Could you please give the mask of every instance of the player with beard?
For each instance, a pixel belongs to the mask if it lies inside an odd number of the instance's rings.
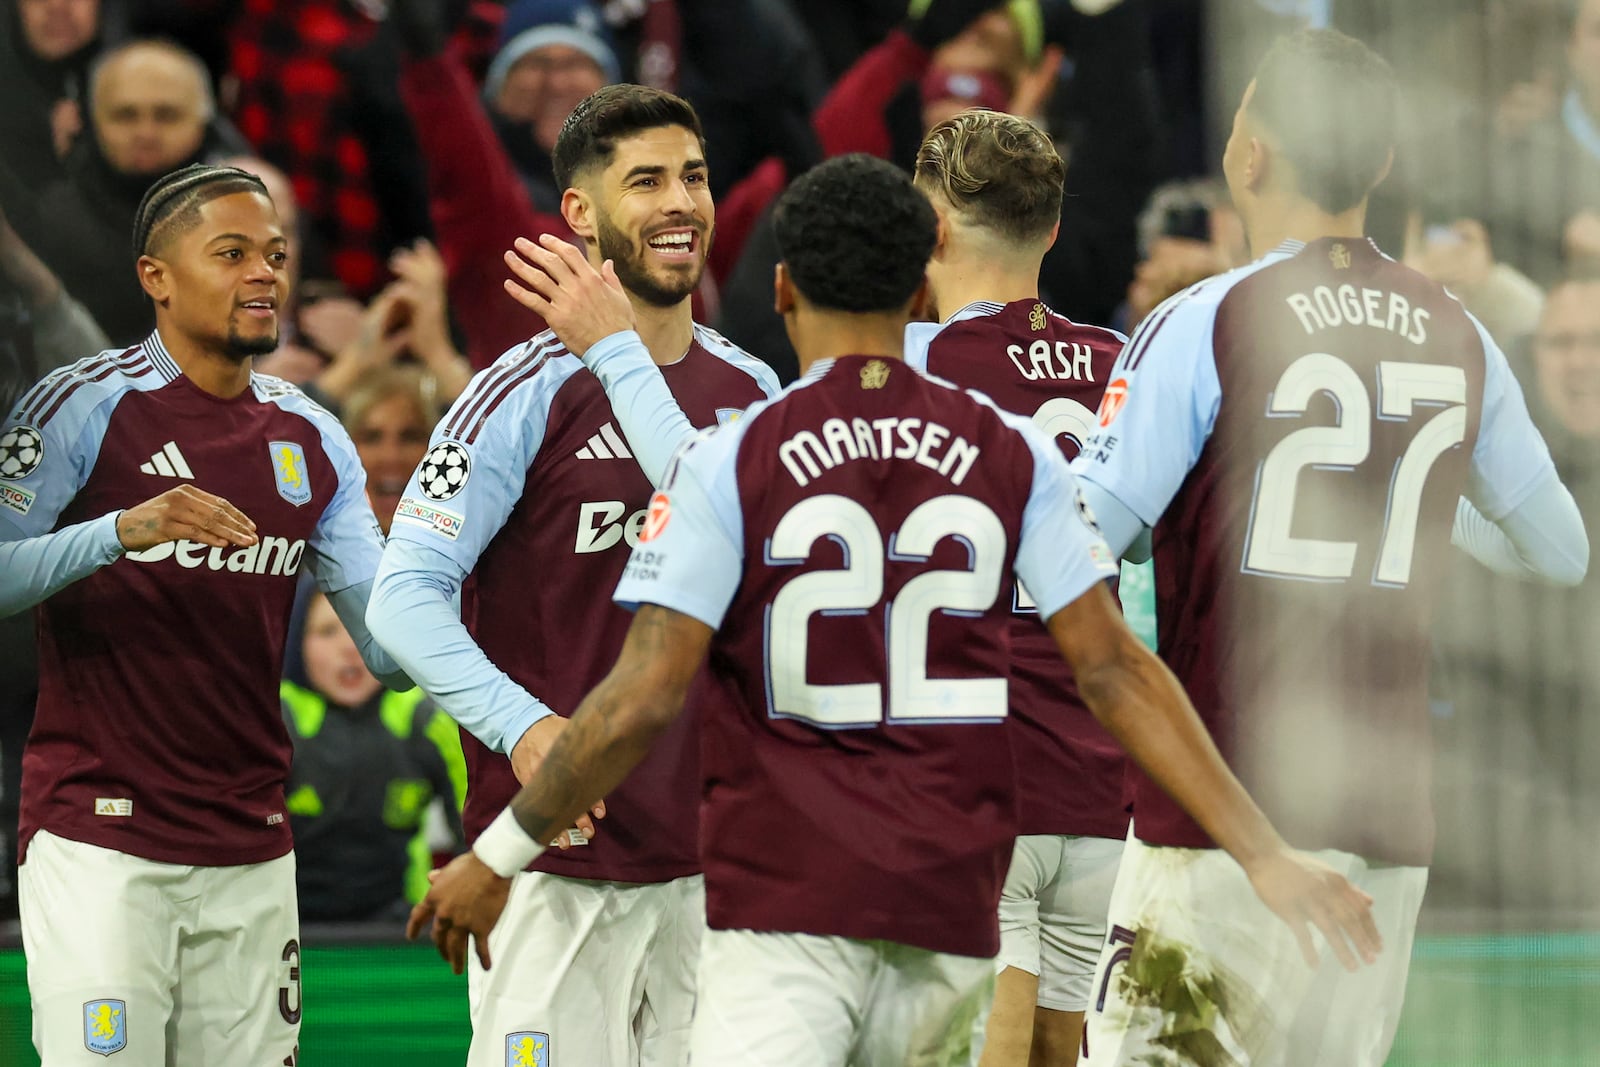
[[[156,181],[141,203],[133,232],[139,282],[155,304],[156,328],[140,345],[91,357],[47,377],[23,397],[0,431],[0,615],[38,606],[40,688],[36,719],[25,751],[21,811],[21,914],[37,1048],[45,1064],[86,1064],[114,1054],[141,1067],[178,1063],[296,1063],[300,1016],[298,923],[292,844],[283,793],[292,752],[277,698],[297,571],[308,566],[351,631],[372,671],[395,689],[411,684],[373,644],[362,620],[382,546],[355,448],[336,420],[283,381],[252,373],[252,358],[275,350],[287,284],[285,238],[262,181],[242,170],[195,165]]]
[[[474,840],[533,773],[585,693],[603,677],[621,649],[631,617],[608,599],[640,534],[659,467],[634,458],[599,381],[548,331],[511,351],[478,376],[436,429],[426,457],[397,509],[368,617],[376,636],[462,726],[469,781],[463,824]],[[605,801],[602,834],[586,821],[517,877],[496,937],[508,948],[494,970],[472,969],[468,993],[474,1033],[468,1064],[498,1067],[509,1061],[608,1067],[682,1062],[694,997],[694,973],[705,911],[695,822],[699,786],[691,723],[684,721]],[[715,222],[701,128],[694,110],[677,96],[634,85],[613,85],[586,98],[568,118],[554,150],[564,217],[586,244],[588,261],[625,287],[638,327],[627,338],[647,351],[689,419],[698,426],[714,425],[779,390],[771,369],[693,321],[690,295],[701,277]],[[459,617],[450,601],[463,592]]]

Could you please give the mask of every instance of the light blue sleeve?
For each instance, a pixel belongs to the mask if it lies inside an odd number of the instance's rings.
[[[0,617],[20,613],[47,599],[61,589],[114,562],[124,554],[115,526],[119,511],[48,534],[19,540],[0,541]],[[0,536],[8,536],[7,522],[0,518]]]
[[[629,611],[649,602],[690,616],[717,630],[743,576],[743,522],[736,479],[737,448],[750,417],[745,421],[698,437],[674,463],[665,487],[653,497],[644,533],[633,551],[613,599]]]
[[[21,413],[35,393],[52,387],[48,378],[25,397],[0,429],[0,615],[10,615],[34,606],[56,592],[118,559],[124,552],[115,530],[116,512],[54,531],[56,521],[86,483],[95,465],[111,413],[124,389],[80,386],[70,402],[41,427],[22,423]]]
[[[508,755],[527,728],[553,711],[521,687],[487,658],[460,620],[454,601],[466,573],[451,559],[430,545],[404,540],[389,541],[365,616],[372,632],[425,691],[461,725],[491,749]]]
[[[1214,426],[1222,395],[1211,344],[1218,304],[1215,297],[1193,296],[1192,290],[1175,297],[1147,317],[1118,357],[1102,400],[1098,425],[1071,466],[1078,478],[1094,484],[1130,509],[1144,525],[1154,527],[1196,463]]]
[[[505,392],[508,369],[499,362],[479,374],[434,430],[427,454],[410,480],[390,526],[389,542],[406,541],[427,546],[451,560],[462,574],[469,573],[488,544],[496,536],[522,494],[528,469],[543,442],[550,401],[558,387],[582,366],[575,357],[551,359],[534,376]]]
[[[684,414],[638,333],[630,330],[608,336],[589,348],[583,356],[583,362],[599,379],[635,458],[652,485],[661,486],[667,467],[677,450],[697,432]]]
[[[1523,393],[1501,349],[1480,323],[1473,319],[1484,347],[1485,365],[1482,410],[1479,432],[1472,456],[1466,496],[1487,519],[1496,522],[1518,508],[1540,485],[1558,476],[1546,443],[1530,418]]]
[[[341,424],[327,411],[306,400],[307,410],[301,412],[318,428],[325,453],[335,468],[338,484],[333,498],[323,513],[308,543],[308,564],[320,590],[329,594],[371,581],[376,574],[384,543],[382,533],[367,496],[365,472],[353,443]],[[299,410],[296,404],[289,410]]]
[[[1025,438],[1035,461],[1032,487],[1024,512],[1015,564],[1016,574],[1038,605],[1040,618],[1046,620],[1101,582],[1118,576],[1117,559],[1105,542],[1060,450],[1026,419],[1008,414],[1005,420]]]
[[[941,323],[923,322],[913,322],[906,325],[904,333],[903,354],[905,363],[914,369],[926,373],[928,369],[928,356],[931,342],[945,326]]]
[[[480,373],[436,428],[430,447],[398,507],[366,612],[366,623],[377,640],[440,706],[491,749],[507,754],[530,725],[553,712],[488,660],[461,621],[455,601],[463,582],[521,497],[528,468],[543,442],[549,402],[555,390],[582,365],[569,357],[550,361],[529,379],[507,392],[508,368],[503,361]]]

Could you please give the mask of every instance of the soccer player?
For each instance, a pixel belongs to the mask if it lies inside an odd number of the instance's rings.
[[[932,301],[943,322],[910,324],[906,332],[906,363],[961,386],[980,390],[1003,409],[1030,419],[1071,460],[1089,435],[1110,371],[1127,338],[1111,330],[1072,323],[1039,300],[1038,269],[1059,228],[1065,166],[1047,135],[1022,118],[992,111],[968,110],[932,128],[918,152],[914,181],[933,204],[941,229],[927,272]],[[1128,824],[1122,793],[1125,760],[1121,749],[1088,710],[1025,588],[1008,589],[1013,608],[1010,706],[1018,780],[1019,834],[1001,897],[999,973],[982,1067],[1062,1063],[1076,1057],[1092,976],[1106,930],[1105,918]]]
[[[292,752],[276,700],[297,573],[307,566],[350,630],[371,670],[395,689],[411,685],[367,635],[363,617],[382,548],[355,448],[336,420],[281,380],[252,374],[251,358],[274,350],[287,291],[285,238],[262,182],[244,171],[195,165],[157,180],[139,206],[133,239],[139,281],[154,303],[157,327],[140,345],[91,357],[45,378],[23,397],[0,432],[0,613],[38,606],[40,696],[23,763],[21,913],[37,1050],[50,1067],[101,1062],[107,1056],[144,1067],[181,1063],[295,1064],[301,1011],[294,862],[283,788]]]
[[[1350,966],[1376,950],[1364,899],[1330,870],[1287,849],[1229,774],[1173,680],[1124,626],[1103,580],[1116,571],[1058,451],[1027,422],[900,362],[904,327],[920,300],[937,224],[927,199],[891,164],[858,154],[829,161],[795,182],[778,203],[776,302],[807,373],[798,384],[687,450],[655,497],[616,598],[639,609],[615,668],[588,696],[529,783],[475,844],[441,873],[409,924],[415,935],[433,914],[435,943],[458,970],[473,937],[482,963],[512,875],[562,826],[611,789],[677,720],[688,687],[709,650],[717,698],[702,705],[702,839],[709,929],[701,952],[691,1060],[697,1067],[744,1067],[750,1063],[965,1064],[993,984],[999,890],[1016,831],[1007,688],[1011,610],[1002,584],[1013,567],[1035,596],[1090,702],[1112,731],[1239,857],[1265,900],[1301,932],[1311,917]],[[615,287],[568,253],[545,287],[546,306],[577,348],[628,327],[630,309]]]
[[[368,618],[376,635],[461,725],[470,781],[463,820],[469,840],[477,837],[530,775],[571,713],[617,657],[630,618],[607,599],[641,533],[658,468],[640,468],[597,379],[548,332],[511,351],[478,377],[441,422],[396,514]],[[692,724],[685,719],[606,801],[604,831],[564,836],[565,851],[550,853],[518,878],[499,935],[508,952],[492,972],[474,968],[468,986],[474,1036],[468,1064],[501,1067],[510,1056],[595,1067],[681,1063],[694,1001],[694,967],[704,912],[695,812],[698,778]],[[710,426],[778,390],[770,369],[693,321],[690,297],[703,271],[714,220],[701,127],[692,107],[676,96],[633,85],[614,85],[587,97],[565,124],[555,150],[565,218],[628,294],[640,340],[696,426]],[[465,585],[463,610],[457,618],[450,600]]]
[[[1396,86],[1388,65],[1362,44],[1330,30],[1284,38],[1264,59],[1236,115],[1223,166],[1257,261],[1176,295],[1144,321],[1119,360],[1093,436],[1074,464],[1114,551],[1153,525],[1160,649],[1239,777],[1295,847],[1311,850],[1370,894],[1386,950],[1379,965],[1355,975],[1305,967],[1208,828],[1183,812],[1148,776],[1133,775],[1133,832],[1117,878],[1086,1036],[1088,1065],[1145,1062],[1184,1048],[1242,1063],[1377,1065],[1385,1061],[1399,1018],[1413,936],[1432,846],[1428,693],[1430,616],[1453,536],[1484,562],[1567,583],[1581,581],[1589,555],[1581,519],[1553,467],[1501,350],[1448,292],[1387,257],[1362,236],[1368,195],[1388,171],[1395,141]]]

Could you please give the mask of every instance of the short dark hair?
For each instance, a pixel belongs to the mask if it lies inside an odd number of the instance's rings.
[[[214,199],[231,194],[251,192],[271,197],[259,176],[238,168],[194,164],[163,176],[151,185],[142,199],[136,213],[133,236],[134,257],[150,254],[200,222],[200,207]]]
[[[1358,205],[1377,185],[1397,141],[1398,86],[1390,65],[1367,45],[1332,29],[1304,30],[1277,40],[1262,61],[1255,75],[1256,88],[1248,110],[1272,132],[1277,148],[1297,172],[1300,192],[1329,213],[1342,213]]]
[[[641,85],[621,83],[603,87],[580,102],[567,117],[557,138],[552,154],[554,175],[562,189],[570,188],[581,173],[595,166],[603,168],[610,163],[617,141],[647,130],[667,126],[680,126],[692,131],[704,152],[705,136],[698,116],[689,102],[673,94]]]
[[[814,305],[826,309],[853,312],[888,312],[904,307],[922,283],[937,237],[937,218],[926,196],[916,189],[904,171],[880,159],[859,153],[833,158],[796,179],[782,195],[774,210],[774,228],[780,255],[796,288]]]
[[[957,213],[1015,243],[1045,240],[1060,219],[1066,167],[1047,134],[1028,121],[1009,114],[978,109],[965,111],[935,126],[924,139],[916,158],[915,181],[925,192],[937,192]]]

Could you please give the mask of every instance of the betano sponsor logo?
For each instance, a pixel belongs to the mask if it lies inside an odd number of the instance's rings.
[[[627,505],[619,500],[600,501],[580,503],[575,550],[578,555],[606,551],[624,541],[630,549],[638,545],[647,520],[647,510],[639,509],[629,514]]]
[[[153,564],[172,559],[186,569],[206,568],[212,571],[279,576],[297,575],[306,547],[304,539],[293,540],[264,534],[255,545],[242,548],[219,548],[188,540],[167,542],[139,552],[128,552],[126,558],[138,563]]]

